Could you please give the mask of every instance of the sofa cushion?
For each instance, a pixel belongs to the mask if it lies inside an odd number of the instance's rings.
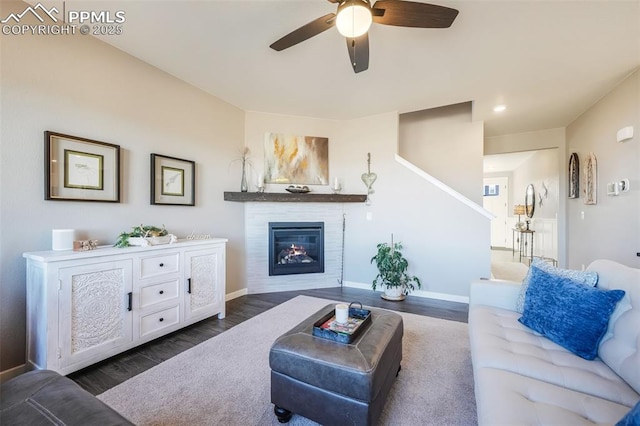
[[[607,331],[599,347],[598,356],[612,369],[640,394],[640,336],[640,269],[631,268],[609,260],[596,260],[589,265],[587,270],[597,271],[599,276],[598,288],[607,289],[623,289],[627,294],[618,304],[610,319]]]
[[[586,425],[612,425],[628,412],[629,407],[563,387],[498,369],[486,368],[476,368],[474,363],[475,391],[479,426],[512,425],[569,425],[573,426]]]
[[[562,347],[516,321],[520,315],[516,311],[481,305],[471,305],[469,309],[469,323],[470,345],[474,368],[491,368],[500,369],[585,393],[629,407],[633,406],[640,397],[635,391],[600,359],[589,361],[575,355]]]
[[[618,426],[636,426],[640,425],[640,401],[615,425]]]
[[[595,287],[598,281],[598,274],[594,271],[580,271],[576,270],[559,268],[554,266],[540,258],[535,258],[530,266],[534,266],[550,274],[571,279],[591,287]],[[516,311],[523,314],[526,293],[531,281],[531,267],[529,270],[525,278],[522,283],[516,304]]]
[[[589,287],[576,282],[571,279],[550,274],[532,265],[531,270],[531,282],[526,294],[524,311],[520,322],[545,336],[579,356],[592,361],[597,356],[598,346],[607,329],[609,319],[617,304],[624,296],[625,292],[621,290],[605,290]]]

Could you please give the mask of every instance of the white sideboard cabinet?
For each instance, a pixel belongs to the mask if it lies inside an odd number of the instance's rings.
[[[217,314],[222,319],[225,315],[225,250],[227,239],[215,239],[183,241],[167,245],[122,248],[102,247],[85,252],[63,251],[28,252],[23,255],[27,260],[27,358],[32,368],[53,370],[65,375],[178,329]]]

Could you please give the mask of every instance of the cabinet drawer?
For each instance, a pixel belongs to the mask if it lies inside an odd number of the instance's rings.
[[[140,259],[140,270],[141,278],[146,278],[168,273],[174,273],[179,271],[179,253],[175,252],[171,253],[165,253],[154,256],[144,257]]]
[[[174,279],[159,283],[146,286],[140,289],[140,308],[143,308],[173,299],[177,299],[179,296],[179,279]]]
[[[161,311],[145,315],[140,318],[140,337],[144,337],[149,334],[162,329],[173,326],[179,323],[180,311],[179,304]]]

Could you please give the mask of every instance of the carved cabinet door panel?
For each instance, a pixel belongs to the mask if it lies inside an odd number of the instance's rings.
[[[189,251],[185,252],[186,295],[185,320],[192,321],[201,318],[205,318],[223,310],[225,281],[224,246],[209,249]]]
[[[93,358],[102,359],[119,352],[119,347],[128,344],[132,341],[132,315],[130,303],[132,288],[132,260],[122,260],[61,268],[59,274],[60,281],[59,342],[58,354],[61,368]]]

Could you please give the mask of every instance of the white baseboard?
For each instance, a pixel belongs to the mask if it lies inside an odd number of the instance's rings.
[[[25,364],[0,372],[0,383],[4,383],[4,382],[25,372],[26,368]]]
[[[469,304],[469,297],[465,296],[453,295],[441,293],[425,291],[421,290],[416,290],[411,293],[412,296],[447,301]],[[344,281],[343,286],[367,290],[371,290],[371,284],[365,283],[361,283],[349,281]]]
[[[239,290],[225,295],[225,301],[229,301],[234,299],[248,294],[248,290],[245,288],[240,290]]]

